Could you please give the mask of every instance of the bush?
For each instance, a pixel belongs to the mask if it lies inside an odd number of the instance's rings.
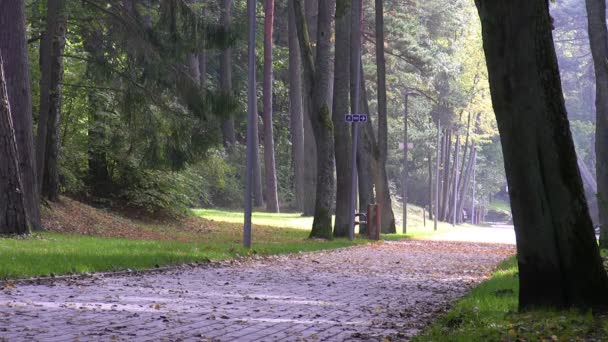
[[[131,206],[144,209],[151,214],[156,215],[182,216],[187,214],[190,207],[194,204],[192,200],[197,192],[196,190],[201,188],[202,181],[201,177],[195,174],[187,172],[160,171],[154,170],[143,170],[129,177],[132,182],[125,187],[120,196],[126,200],[128,206]]]

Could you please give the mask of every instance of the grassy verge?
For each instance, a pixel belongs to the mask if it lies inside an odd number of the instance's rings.
[[[275,225],[253,225],[253,249],[247,250],[242,247],[242,223],[214,222],[196,216],[169,222],[144,222],[130,219],[65,198],[62,202],[45,211],[43,217],[44,224],[51,232],[35,234],[29,237],[0,238],[0,279],[12,279],[28,277],[133,269],[137,270],[185,263],[224,260],[246,255],[267,255],[302,252],[343,247],[367,243],[365,239],[350,241],[346,239],[337,239],[330,241],[308,239],[309,231],[279,217],[274,218]],[[223,212],[230,218],[230,212]]]
[[[457,302],[449,313],[440,318],[420,335],[416,337],[414,341],[543,341],[583,341],[592,340],[603,341],[608,340],[608,317],[575,311],[560,311],[540,310],[521,313],[517,312],[518,285],[517,266],[515,258],[511,258],[501,264],[491,278],[476,288],[468,295]]]
[[[168,240],[138,240],[66,234],[48,233],[37,234],[27,238],[0,238],[0,279],[12,279],[25,277],[122,270],[130,269],[137,270],[193,262],[204,262],[229,259],[246,255],[267,255],[311,251],[343,247],[364,243],[365,240],[350,241],[343,239],[328,241],[308,240],[304,231],[288,229],[288,232],[283,231],[271,242],[261,242],[259,237],[254,240],[254,247],[249,251],[243,248],[238,241],[232,241],[221,233],[206,242],[184,242]]]

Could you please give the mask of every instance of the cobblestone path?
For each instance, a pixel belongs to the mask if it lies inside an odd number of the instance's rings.
[[[32,284],[25,283],[5,284],[0,293],[0,340],[13,341],[359,341],[406,340],[417,333],[455,300],[488,275],[498,262],[514,253],[514,246],[507,245],[415,240],[398,242],[387,242],[335,250],[177,268],[160,272],[113,276],[97,276]]]

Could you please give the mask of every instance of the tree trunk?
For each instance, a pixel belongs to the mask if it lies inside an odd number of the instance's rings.
[[[87,97],[88,103],[88,171],[87,184],[93,196],[100,197],[105,197],[111,190],[112,184],[108,170],[108,166],[106,150],[106,125],[102,114],[105,101],[95,92],[89,92]],[[101,75],[95,68],[106,63],[105,57],[103,51],[103,39],[102,32],[98,31],[89,31],[84,38],[83,45],[86,52],[91,56],[91,60],[87,65],[87,69],[86,73],[90,80],[94,82],[100,82],[105,81]]]
[[[450,216],[449,218],[454,226],[456,223],[456,214],[458,195],[458,189],[459,185],[458,182],[459,176],[458,172],[459,166],[460,142],[460,137],[458,134],[456,137],[455,146],[453,167],[452,185],[451,202],[450,211],[449,209]]]
[[[4,74],[2,54],[0,52],[0,151],[3,161],[0,165],[0,208],[0,234],[28,234],[30,230],[24,198],[23,194],[19,168],[19,159],[16,142],[15,133],[13,126],[13,120],[11,114]]]
[[[293,0],[288,0],[288,33],[289,55],[289,85],[290,107],[290,124],[292,148],[292,154],[294,173],[295,209],[299,211],[304,211],[304,200],[305,196],[304,175],[306,166],[304,159],[304,133],[302,91],[301,61],[295,19],[295,14]]]
[[[459,182],[458,180],[459,187],[458,190],[460,194],[462,191],[462,187],[460,187],[463,183],[463,178],[465,173],[465,169],[467,166],[466,161],[467,163],[467,153],[469,152],[470,142],[470,135],[471,117],[471,113],[470,110],[468,114],[467,125],[467,131],[465,139],[464,147],[463,147],[461,164],[459,174]]]
[[[253,177],[253,188],[254,206],[259,208],[264,206],[264,199],[262,191],[262,178],[260,161],[259,152],[259,121],[258,117],[259,115],[256,107],[256,113],[253,126],[254,157],[253,166],[254,164]]]
[[[67,21],[65,14],[65,1],[59,0],[48,0],[46,30],[42,37],[40,51],[41,72],[40,89],[40,108],[37,132],[36,156],[37,161],[38,183],[41,195],[52,201],[58,200],[59,192],[59,180],[58,165],[59,135],[62,92],[63,64],[63,53],[66,41]]]
[[[374,194],[374,183],[377,179],[377,173],[373,163],[373,155],[377,145],[376,145],[371,116],[366,123],[360,125],[360,135],[357,153],[357,167],[358,177],[359,199],[359,212],[365,213],[368,205],[376,202]],[[367,99],[367,94],[363,70],[361,64],[361,103],[359,108],[362,108],[365,113],[369,113],[369,103]],[[359,235],[368,235],[368,225],[362,224],[359,228]]]
[[[220,56],[220,86],[221,90],[224,95],[232,95],[232,49],[228,47],[222,50]],[[223,142],[225,147],[233,146],[236,141],[234,123],[232,115],[223,121],[222,126]],[[220,24],[225,30],[229,29],[231,24],[232,0],[220,0]]]
[[[458,223],[463,222],[462,213],[465,204],[467,192],[470,182],[473,169],[474,162],[476,158],[476,149],[474,143],[471,147],[471,152],[468,159],[466,170],[464,171],[464,175],[462,183],[463,183],[459,194],[460,197],[458,203],[457,213]]]
[[[305,192],[304,201],[304,216],[314,216],[315,212],[316,198],[316,192],[310,189],[316,189],[317,179],[317,153],[316,140],[312,124],[312,119],[313,115],[312,110],[312,105],[306,95],[303,96],[304,113],[303,117],[304,125],[304,154],[306,157],[306,167],[304,170],[304,187],[309,190]],[[303,92],[306,91],[303,84]]]
[[[433,212],[434,214],[433,205],[434,201],[432,200],[434,199],[433,192],[433,176],[432,153],[429,149],[427,157],[428,163],[428,197],[429,195],[428,205],[429,219],[433,219]]]
[[[276,172],[274,149],[273,119],[273,58],[272,54],[273,48],[274,3],[274,0],[265,0],[264,40],[264,75],[263,79],[264,139],[264,151],[266,198],[266,208],[268,212],[279,212]]]
[[[26,36],[25,1],[14,2],[10,1],[0,1],[0,53],[4,54],[5,79],[17,146],[19,161],[19,167],[27,214],[33,230],[41,230],[38,187],[37,183],[33,136],[31,94],[27,43]]]
[[[606,308],[608,304],[608,278],[602,264],[586,202],[563,97],[560,78],[551,29],[552,25],[547,0],[516,0],[510,1],[476,0],[482,25],[482,35],[493,105],[500,133],[516,235],[520,285],[519,308],[547,307]]]
[[[313,55],[307,31],[303,0],[296,0],[295,4],[298,35],[304,69],[304,92],[312,106],[311,117],[317,148],[317,178],[315,212],[312,230],[310,236],[312,238],[324,238],[328,239],[332,237],[332,214],[333,196],[335,189],[334,166],[333,126],[328,101],[328,92],[330,68],[331,28],[330,8],[327,0],[319,0],[319,5],[317,31],[317,43],[316,60],[313,61]]]
[[[334,237],[348,237],[349,222],[354,218],[350,217],[351,167],[352,162],[351,158],[352,144],[349,124],[345,122],[344,116],[350,112],[350,61],[351,5],[351,0],[337,0],[336,5],[335,23],[336,31],[334,69],[333,108],[334,138],[337,182],[336,203],[336,214],[334,232]]]
[[[596,157],[596,176],[598,188],[597,194],[599,213],[600,235],[600,246],[603,248],[608,248],[608,98],[606,94],[608,94],[608,32],[606,24],[606,0],[586,0],[586,5],[588,16],[588,31],[592,55],[594,63],[596,87],[596,141],[595,145]]]
[[[394,214],[392,208],[392,203],[388,179],[386,171],[388,129],[387,122],[386,78],[386,71],[384,51],[384,19],[383,0],[375,0],[376,36],[376,52],[378,99],[378,132],[377,136],[378,148],[378,153],[374,155],[379,174],[379,182],[376,182],[376,197],[381,210],[381,224],[383,233],[395,233],[396,231]]]
[[[445,138],[445,146],[443,162],[443,177],[442,198],[442,202],[440,220],[442,221],[446,221],[449,204],[450,184],[450,170],[451,148],[451,142],[452,134],[451,129],[446,129]]]

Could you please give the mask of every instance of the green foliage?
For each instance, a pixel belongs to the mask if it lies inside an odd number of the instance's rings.
[[[412,340],[417,342],[428,341],[544,341],[599,341],[608,339],[608,317],[602,314],[593,316],[590,312],[582,312],[573,310],[567,311],[537,310],[517,313],[518,289],[519,284],[516,260],[514,256],[502,263],[491,279],[478,286],[468,295],[456,303],[449,313],[441,317],[431,326]]]

